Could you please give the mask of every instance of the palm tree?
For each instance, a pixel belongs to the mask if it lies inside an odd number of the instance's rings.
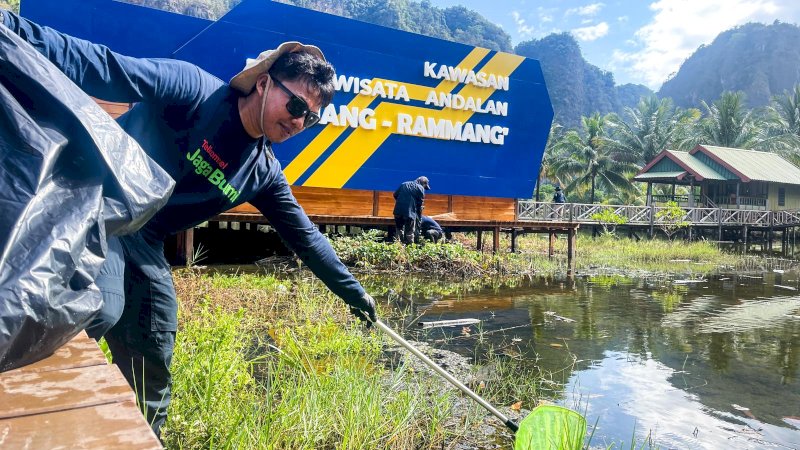
[[[626,121],[615,115],[610,116],[607,124],[611,133],[609,143],[619,159],[643,165],[650,161],[659,153],[665,149],[675,147],[685,134],[685,130],[692,126],[697,117],[692,110],[683,110],[679,108],[674,108],[670,98],[660,99],[653,95],[641,99],[635,108],[625,108]]]
[[[554,171],[553,162],[559,158],[560,152],[558,148],[558,143],[563,139],[564,131],[563,126],[553,121],[551,125],[547,143],[544,152],[543,157],[538,174],[535,192],[535,198],[537,202],[540,201],[540,187],[544,178],[554,180],[560,184],[562,184],[558,174]]]
[[[784,91],[783,96],[773,98],[773,104],[770,109],[776,112],[780,119],[782,127],[786,133],[790,133],[799,138],[800,138],[800,84],[794,86],[793,91]]]
[[[796,164],[800,163],[800,155],[797,150],[800,145],[800,84],[794,87],[793,91],[784,91],[783,96],[779,96],[773,97],[772,103],[767,110],[768,134],[768,139],[774,142],[773,147],[783,155]]]
[[[764,138],[763,129],[751,110],[747,110],[745,106],[745,96],[743,92],[735,92],[725,91],[720,98],[711,105],[702,100],[702,104],[706,111],[708,116],[701,120],[698,128],[697,143],[736,148],[750,149],[758,146],[763,143]]]
[[[564,153],[553,163],[553,170],[559,174],[575,176],[566,188],[569,192],[580,186],[590,184],[590,202],[594,204],[596,187],[600,187],[608,192],[613,192],[619,189],[628,190],[635,189],[626,175],[637,170],[635,164],[615,158],[611,148],[605,135],[606,117],[596,113],[590,117],[582,117],[583,134],[570,130],[558,144],[558,149]]]

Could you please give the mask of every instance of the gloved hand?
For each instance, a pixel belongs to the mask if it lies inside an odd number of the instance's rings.
[[[374,299],[369,294],[365,292],[362,297],[355,302],[350,302],[350,312],[358,318],[366,323],[367,328],[371,327],[373,322],[377,320],[376,314],[375,303]]]

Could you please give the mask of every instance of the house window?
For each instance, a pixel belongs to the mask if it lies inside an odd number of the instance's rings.
[[[778,191],[778,206],[785,206],[785,188],[779,188]]]

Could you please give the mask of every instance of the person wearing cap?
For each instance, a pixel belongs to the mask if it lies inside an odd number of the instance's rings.
[[[133,58],[115,53],[107,48],[43,27],[8,11],[0,10],[0,23],[22,37],[58,67],[87,94],[104,100],[136,104],[117,121],[141,146],[145,152],[174,178],[177,184],[167,203],[141,230],[129,236],[109,237],[107,258],[96,282],[104,297],[104,307],[86,331],[95,339],[105,336],[114,361],[136,392],[156,435],[164,422],[171,395],[170,365],[177,328],[177,301],[170,268],[163,251],[165,237],[192,227],[242,203],[250,202],[265,216],[287,244],[330,289],[350,306],[352,313],[369,324],[376,319],[375,302],[341,262],[330,245],[298,205],[270,145],[282,142],[319,122],[319,111],[332,101],[334,70],[317,47],[288,42],[247,61],[244,69],[227,84],[191,63],[168,59]]]
[[[429,179],[424,176],[420,176],[416,180],[403,182],[394,193],[395,205],[393,212],[397,231],[400,235],[400,239],[404,244],[408,244],[418,242],[419,236],[419,221],[422,215],[425,191],[430,189]]]
[[[566,198],[560,186],[556,185],[555,190],[553,198],[553,202],[556,203],[566,203]]]

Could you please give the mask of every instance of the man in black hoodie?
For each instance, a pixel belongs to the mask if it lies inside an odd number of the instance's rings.
[[[398,233],[400,234],[401,240],[404,244],[409,244],[418,241],[419,229],[418,223],[422,215],[422,211],[425,193],[430,187],[428,178],[424,176],[420,176],[415,180],[402,183],[394,193],[395,205],[393,212]]]

